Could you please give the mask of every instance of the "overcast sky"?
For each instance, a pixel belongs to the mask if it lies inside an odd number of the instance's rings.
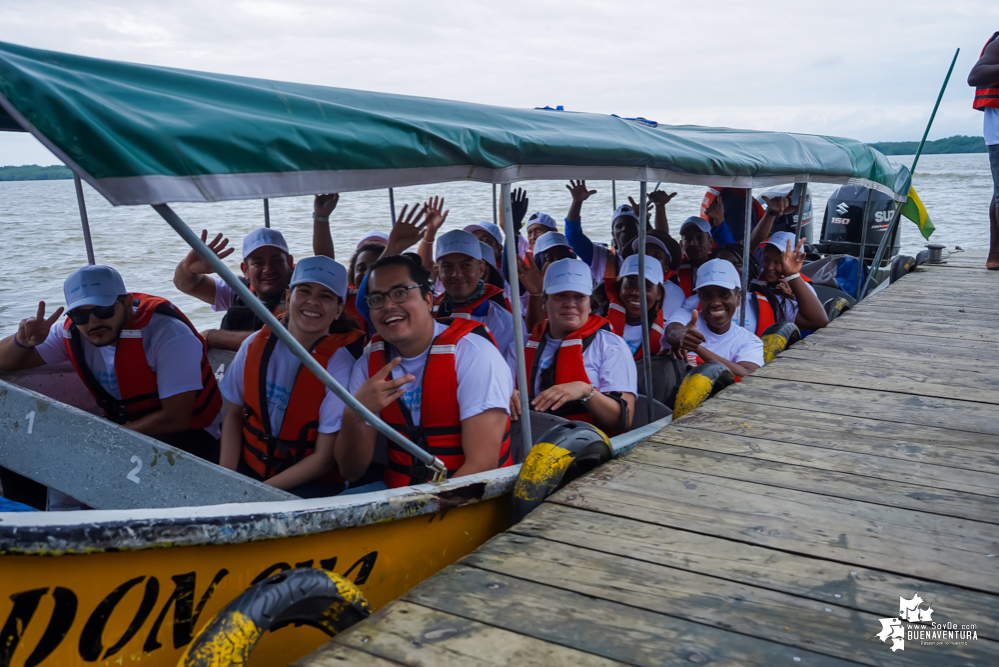
[[[116,0],[0,0],[0,41],[103,58],[274,79],[520,107],[561,105],[570,110],[644,117],[668,124],[693,124],[838,135],[867,141],[919,139],[955,48],[962,50],[930,138],[981,133],[982,114],[971,109],[972,92],[965,80],[986,39],[999,27],[999,0],[901,0],[648,2],[515,0],[504,2],[386,0],[367,2],[161,0],[157,3]],[[30,136],[0,132],[0,165],[59,162]]]

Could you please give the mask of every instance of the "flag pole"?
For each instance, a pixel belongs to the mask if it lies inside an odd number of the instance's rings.
[[[955,53],[938,95],[928,122],[909,171],[903,190],[907,197],[912,184],[912,179],[914,173],[939,106],[947,86],[960,51],[959,47]],[[880,266],[885,251],[890,240],[894,233],[901,214],[902,205],[896,201],[896,208],[892,219],[880,243],[871,264],[871,268],[862,288],[858,294],[858,300],[865,297],[869,289],[875,272]]]

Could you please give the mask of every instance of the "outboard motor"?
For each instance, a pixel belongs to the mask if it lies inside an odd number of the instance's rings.
[[[812,226],[813,216],[811,194],[806,184],[804,191],[804,210],[780,216],[773,224],[771,233],[780,232],[786,232],[795,233],[798,222],[799,215],[803,215],[803,223],[800,238],[804,238],[806,243],[813,244],[815,239]],[[757,198],[760,204],[766,208],[766,204],[761,197],[765,196],[769,199],[779,196],[785,196],[792,191],[791,204],[797,207],[798,199],[792,184],[769,189],[761,193]]]
[[[825,211],[820,242],[816,250],[825,254],[842,254],[858,257],[862,238],[864,208],[866,203],[869,189],[861,186],[844,185],[836,189],[828,200]],[[873,260],[878,247],[888,228],[894,214],[897,203],[888,195],[875,190],[872,195],[867,217],[869,226],[866,241],[865,259]],[[899,253],[900,245],[897,226],[883,262]]]

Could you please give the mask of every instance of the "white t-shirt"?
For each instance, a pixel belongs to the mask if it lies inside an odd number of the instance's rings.
[[[986,107],[984,110],[984,137],[986,145],[994,145],[999,144],[999,108]]]
[[[267,368],[266,399],[272,434],[279,434],[301,363],[284,343],[278,340]],[[248,346],[260,332],[254,332],[244,340],[219,386],[223,396],[234,405],[244,406],[244,370]],[[341,426],[344,404],[330,389],[325,388],[325,396],[320,406],[318,432],[327,434],[339,432]],[[349,384],[351,370],[355,359],[347,349],[341,347],[332,356],[326,366],[327,370],[339,384],[345,387]],[[305,373],[311,372],[306,369],[301,370]]]
[[[759,366],[764,366],[763,345],[762,340],[750,331],[737,325],[734,317],[727,332],[720,335],[710,331],[704,320],[699,316],[696,327],[705,337],[704,347],[715,354],[735,363],[742,361],[753,363]],[[674,322],[679,322],[685,325],[690,321],[690,311],[680,309],[673,314],[667,324]],[[688,357],[688,362],[695,364],[694,354],[690,353]],[[752,309],[747,307],[747,320]],[[696,299],[696,294],[687,300]],[[696,308],[697,302],[692,305]]]
[[[212,306],[213,312],[219,312],[228,311],[232,306],[237,295],[234,289],[219,276],[213,276],[215,284],[215,301]]]
[[[142,340],[146,360],[151,370],[156,373],[158,398],[163,399],[185,392],[203,389],[201,365],[203,350],[202,343],[186,324],[172,317],[154,313],[143,331]],[[121,399],[114,364],[116,346],[96,347],[81,336],[81,343],[86,364],[102,387],[114,398]],[[51,328],[45,341],[35,348],[46,364],[55,364],[70,360],[62,338],[70,333],[59,324]],[[215,437],[219,437],[219,426],[222,416],[221,412],[213,424],[205,429]]]
[[[692,312],[697,309],[699,302],[699,298],[697,294],[693,294],[682,302],[681,306],[672,312],[666,321],[666,325],[677,322],[685,325],[689,323]],[[757,330],[758,322],[757,314],[751,303],[747,305],[745,329],[750,332],[754,332]],[[741,312],[741,302],[733,318],[733,323],[737,325]]]
[[[460,339],[455,347],[455,366],[458,386],[457,391],[460,419],[465,420],[492,408],[501,408],[509,414],[509,404],[513,389],[513,383],[509,368],[499,350],[488,340],[474,333]],[[430,350],[429,348],[415,358],[402,358],[400,365],[393,370],[391,378],[397,378],[411,373],[417,380],[404,385],[405,392],[400,399],[409,411],[415,425],[420,425],[423,373]],[[353,366],[349,387],[350,393],[355,393],[368,378],[368,363],[369,353],[367,349]],[[447,325],[435,321],[434,332],[435,338],[447,329]],[[389,360],[400,355],[387,348],[385,357]]]
[[[594,243],[592,246],[592,253],[590,265],[591,277],[596,285],[603,281],[607,262],[611,254],[609,249],[604,246]],[[615,261],[613,258],[609,261]]]
[[[591,384],[600,392],[626,392],[637,395],[637,370],[628,344],[619,336],[608,330],[599,330],[589,346],[583,353],[583,364]],[[541,372],[551,366],[556,352],[562,341],[553,339],[546,333],[545,347],[538,362],[538,371],[534,381],[535,396],[540,392]]]

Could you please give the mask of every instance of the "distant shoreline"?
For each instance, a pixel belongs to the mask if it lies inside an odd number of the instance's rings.
[[[20,166],[4,166],[0,167],[0,181],[24,181],[47,180],[56,180],[73,179],[73,172],[67,167],[63,165],[46,166],[32,165],[24,165]]]

